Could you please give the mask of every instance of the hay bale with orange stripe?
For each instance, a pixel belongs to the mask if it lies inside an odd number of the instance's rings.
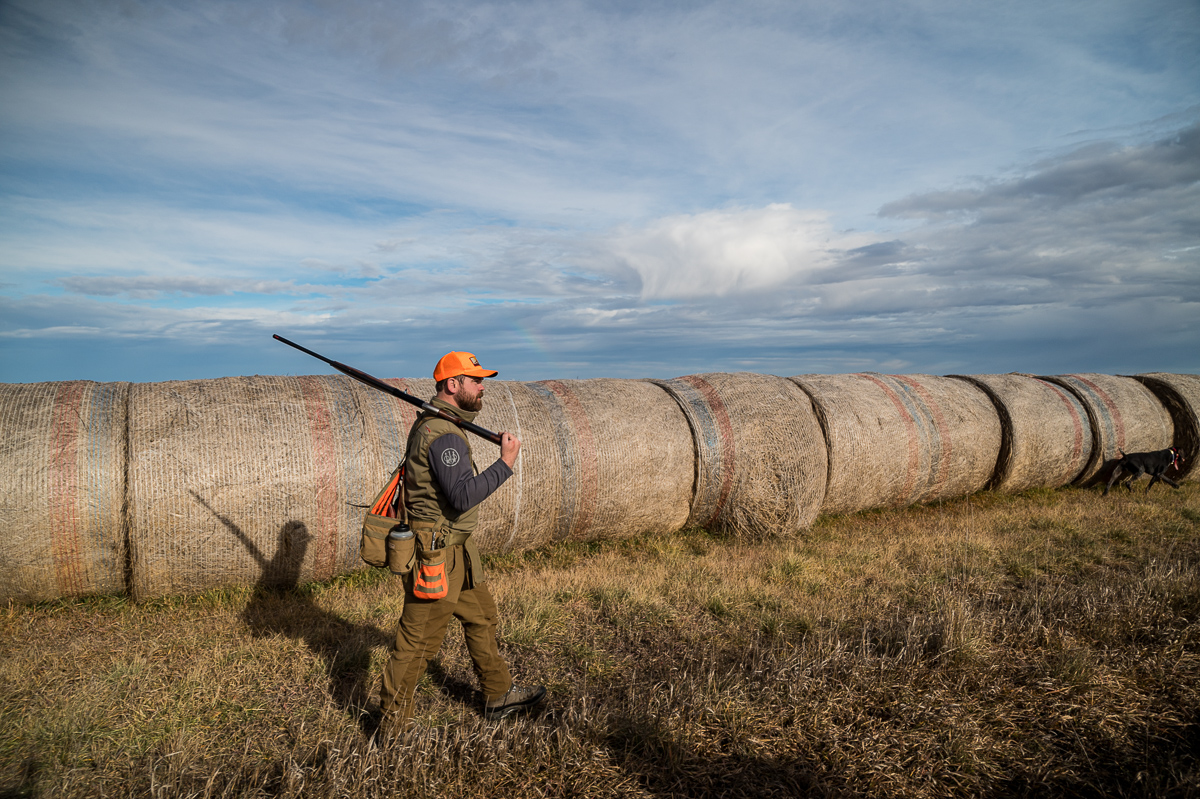
[[[0,574],[0,597],[26,601],[124,591],[127,559],[124,535],[126,451],[126,419],[129,384],[70,381],[27,384],[0,384]]]
[[[488,502],[487,512],[481,515],[480,545],[525,549],[560,540],[588,541],[621,538],[644,533],[669,533],[681,528],[690,514],[694,452],[689,427],[681,409],[656,386],[640,381],[598,378],[585,380],[556,380],[506,385],[514,397],[524,396],[525,410],[521,422],[523,476],[516,474]],[[520,492],[520,514],[512,514],[513,534],[505,529],[513,495]],[[496,390],[485,403],[485,413],[497,413],[503,408]]]
[[[792,382],[782,377],[747,373],[714,373],[651,381],[665,389],[680,406],[690,426],[696,450],[695,485],[687,524],[757,537],[791,533],[809,527],[818,514],[825,491],[827,464],[825,443],[809,397]]]
[[[1071,374],[1045,377],[1043,379],[1068,389],[1078,398],[1088,413],[1094,440],[1092,458],[1074,483],[1081,485],[1089,485],[1105,480],[1114,460],[1124,453],[1162,450],[1173,444],[1173,425],[1168,411],[1147,387],[1133,378],[1098,374]]]
[[[320,376],[231,378],[135,386],[131,434],[135,456],[130,468],[133,589],[138,598],[246,584],[291,585],[359,569],[358,540],[364,509],[403,456],[407,435],[419,409],[345,377]],[[514,474],[488,502],[476,534],[484,551],[521,551],[560,539],[591,540],[678,529],[687,517],[692,484],[693,446],[687,423],[677,405],[655,387],[639,381],[587,380],[527,384],[489,380],[478,424],[493,430],[510,430],[524,441]],[[394,379],[385,381],[424,400],[435,394],[432,379]],[[482,470],[499,455],[494,444],[472,437],[473,456]]]
[[[846,375],[802,375],[791,378],[811,396],[829,447],[829,482],[821,512],[833,514],[882,507],[894,507],[967,495],[984,488],[993,477],[1002,439],[998,413],[985,392],[965,381],[926,375],[887,375],[863,373]]]
[[[380,489],[404,456],[408,433],[416,417],[421,412],[418,407],[356,381],[349,383],[355,402],[362,411],[363,421],[363,433],[367,446],[364,468],[371,474],[376,474]],[[393,378],[382,381],[422,400],[428,400],[435,395],[435,381],[430,378]],[[473,439],[473,446],[481,440]],[[493,381],[488,381],[489,390]]]
[[[484,552],[524,551],[558,540],[595,540],[678,530],[687,518],[691,496],[694,452],[688,424],[677,404],[657,388],[640,380],[593,379],[530,382],[487,380],[483,407],[475,423],[496,432],[509,431],[522,440],[522,448],[512,476],[485,504],[475,536]],[[419,410],[368,387],[355,388],[367,415],[371,450],[384,449],[386,454],[371,460],[381,484],[402,456],[408,431]],[[477,468],[484,470],[499,456],[495,444],[470,436]],[[387,380],[423,400],[434,396],[433,380]]]
[[[1200,481],[1200,469],[1195,464],[1200,455],[1200,375],[1160,373],[1148,373],[1134,376],[1140,382],[1151,390],[1170,415],[1174,430],[1173,445],[1179,449],[1185,460],[1180,474],[1182,480]]]
[[[358,541],[364,509],[381,485],[363,413],[349,378],[334,376],[271,377],[256,376],[133,385],[130,399],[129,527],[133,592],[136,598],[196,592],[215,587],[253,584],[292,585],[360,568]]]
[[[1075,395],[1060,386],[1023,374],[953,376],[981,388],[992,400],[1001,420],[1002,439],[994,479],[988,487],[1007,492],[1015,492],[1036,487],[1057,487],[1069,484],[1082,472],[1090,460],[1093,446],[1091,426],[1085,409]]]
[[[496,432],[507,431],[517,436],[523,443],[511,477],[484,503],[480,513],[480,522],[475,534],[483,552],[523,551],[534,548],[554,539],[566,519],[571,517],[570,511],[564,511],[559,499],[567,488],[559,464],[563,446],[559,441],[560,432],[542,393],[520,382],[488,380],[484,408],[476,420],[481,426]],[[472,445],[478,467],[485,470],[498,456],[498,447],[478,439]],[[560,433],[569,441],[574,440],[568,429]]]

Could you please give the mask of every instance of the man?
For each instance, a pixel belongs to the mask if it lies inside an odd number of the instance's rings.
[[[471,535],[477,524],[479,503],[494,492],[511,475],[521,444],[515,436],[501,432],[500,458],[480,474],[475,467],[467,434],[455,424],[423,411],[415,421],[408,437],[405,474],[406,506],[419,551],[444,553],[448,588],[443,599],[422,599],[414,594],[414,573],[405,578],[405,603],[392,650],[384,669],[380,694],[385,728],[394,732],[409,724],[413,714],[415,690],[429,660],[439,652],[451,615],[461,622],[469,654],[484,696],[486,717],[499,718],[530,710],[545,698],[544,686],[516,687],[496,643],[497,609],[483,579],[482,561]],[[484,379],[499,374],[482,368],[472,353],[451,351],[435,366],[436,394],[430,404],[472,423],[483,404]]]

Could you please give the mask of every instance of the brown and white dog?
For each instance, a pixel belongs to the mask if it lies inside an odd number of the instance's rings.
[[[1150,474],[1151,480],[1146,490],[1146,494],[1157,480],[1161,480],[1174,488],[1179,488],[1179,484],[1164,474],[1171,466],[1180,469],[1184,460],[1175,446],[1161,451],[1123,454],[1117,461],[1103,494],[1106,495],[1115,482],[1124,481],[1128,489],[1132,492],[1132,484],[1144,474]]]

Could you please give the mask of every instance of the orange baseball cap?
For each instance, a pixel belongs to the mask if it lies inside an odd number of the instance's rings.
[[[433,374],[435,381],[440,381],[452,377],[463,375],[482,378],[493,377],[497,375],[497,371],[483,369],[474,355],[468,352],[450,352],[441,358],[435,367]]]

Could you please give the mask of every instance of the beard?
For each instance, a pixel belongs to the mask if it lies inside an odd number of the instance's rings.
[[[483,398],[481,395],[471,396],[465,392],[461,387],[458,392],[454,395],[455,401],[460,409],[470,412],[477,412],[481,410],[483,403]]]

